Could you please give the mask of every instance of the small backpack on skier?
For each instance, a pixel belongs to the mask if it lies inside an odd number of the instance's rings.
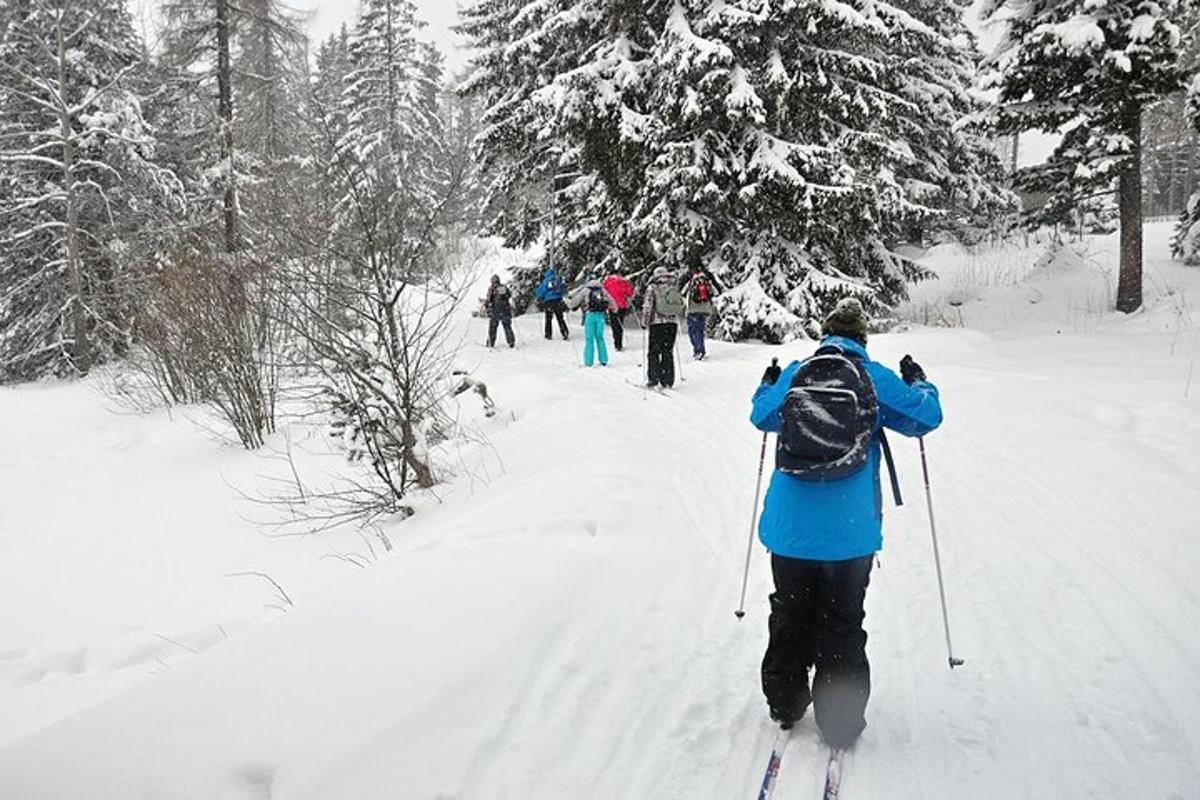
[[[511,306],[510,291],[507,286],[500,284],[494,284],[491,290],[490,312],[502,316],[511,315],[512,310]]]
[[[699,274],[693,279],[691,291],[691,300],[695,303],[709,303],[712,299],[712,288],[706,277],[702,274]]]
[[[685,308],[685,302],[682,294],[673,283],[656,285],[656,313],[666,316],[677,317],[683,315]]]
[[[608,311],[609,307],[609,303],[607,295],[605,291],[602,287],[597,286],[590,288],[586,302],[586,311],[603,313]]]
[[[805,480],[826,481],[849,477],[866,463],[879,412],[877,397],[871,380],[859,358],[831,344],[821,348],[803,362],[794,375],[785,401],[781,409],[782,426],[776,450],[776,467],[782,472]]]

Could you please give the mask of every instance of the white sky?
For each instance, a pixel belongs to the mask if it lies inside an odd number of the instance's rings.
[[[419,18],[429,24],[419,36],[437,43],[446,57],[448,71],[453,75],[466,65],[466,53],[461,49],[462,39],[449,30],[457,23],[459,6],[463,5],[462,0],[414,0]],[[359,8],[358,0],[291,0],[295,8],[315,11],[310,33],[314,43],[318,43],[332,33],[336,32],[344,22],[351,26]]]

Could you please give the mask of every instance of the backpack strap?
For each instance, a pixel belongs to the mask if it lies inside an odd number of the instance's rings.
[[[896,506],[902,506],[903,502],[893,457],[889,443],[883,428],[881,427],[878,434],[888,471],[893,494]]]

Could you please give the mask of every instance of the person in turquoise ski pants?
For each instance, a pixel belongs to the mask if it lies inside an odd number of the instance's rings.
[[[571,293],[569,300],[571,308],[583,308],[585,312],[585,340],[583,360],[585,366],[592,367],[598,352],[600,366],[606,366],[608,362],[608,352],[605,340],[606,322],[608,313],[616,309],[617,304],[604,288],[598,275],[590,274],[587,282]]]
[[[608,353],[605,338],[607,323],[607,312],[587,311],[585,319],[585,341],[583,357],[585,366],[592,367],[594,362],[594,351],[598,350],[600,365],[607,365],[608,359]]]

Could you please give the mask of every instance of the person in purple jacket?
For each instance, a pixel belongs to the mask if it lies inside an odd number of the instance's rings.
[[[781,436],[773,472],[759,522],[759,537],[770,553],[775,592],[770,595],[769,639],[760,674],[771,717],[787,730],[814,704],[817,727],[830,747],[844,749],[854,744],[866,725],[864,714],[870,691],[870,669],[865,650],[867,635],[863,628],[865,594],[875,553],[882,547],[882,495],[880,483],[881,427],[915,438],[936,429],[943,419],[937,390],[909,355],[900,364],[901,375],[870,359],[866,351],[867,318],[857,299],[844,299],[824,321],[818,354],[830,354],[866,377],[878,404],[862,442],[864,463],[838,479],[807,479],[781,469],[786,460]],[[784,427],[783,413],[796,377],[804,362],[796,361],[785,368],[768,367],[754,395],[750,421],[761,431],[779,433]],[[810,689],[809,669],[816,667]]]

